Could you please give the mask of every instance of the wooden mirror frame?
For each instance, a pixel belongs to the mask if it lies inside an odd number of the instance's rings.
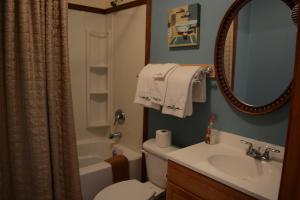
[[[215,61],[216,73],[219,87],[223,94],[226,100],[235,108],[241,112],[252,115],[260,115],[269,113],[274,111],[278,109],[287,103],[290,99],[292,88],[292,81],[286,90],[276,99],[272,102],[268,104],[261,106],[256,106],[248,104],[242,101],[233,94],[233,92],[229,86],[228,82],[225,75],[224,64],[224,50],[227,33],[229,29],[232,22],[242,8],[247,4],[253,0],[236,0],[230,7],[225,14],[221,23],[219,29],[216,40],[215,51]],[[297,0],[281,0],[292,10],[297,3]]]

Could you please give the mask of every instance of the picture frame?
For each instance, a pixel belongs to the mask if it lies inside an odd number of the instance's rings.
[[[196,47],[200,45],[200,4],[196,3],[196,4],[185,5],[178,7],[170,9],[168,15],[168,44],[170,48],[183,47],[192,47],[192,46]]]

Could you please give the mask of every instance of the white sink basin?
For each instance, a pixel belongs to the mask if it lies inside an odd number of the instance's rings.
[[[244,178],[261,176],[263,173],[263,168],[262,163],[255,160],[251,158],[247,158],[246,156],[241,157],[243,156],[222,155],[214,155],[209,157],[208,158],[208,162],[214,167],[222,172],[232,176]]]
[[[269,161],[260,161],[246,155],[247,146],[241,145],[239,141],[245,138],[232,138],[231,136],[230,141],[213,145],[208,145],[204,143],[201,143],[184,148],[173,152],[168,155],[169,159],[213,179],[261,200],[273,200],[277,199],[280,185],[281,172],[282,168],[282,163],[273,160]],[[235,144],[231,141],[235,139]]]
[[[209,157],[208,158],[208,162],[214,167],[218,170],[231,176],[237,177],[245,179],[250,179],[254,180],[260,178],[261,176],[265,176],[269,177],[270,176],[276,175],[281,172],[280,171],[281,169],[273,163],[256,160],[250,157],[245,156],[241,156],[225,155],[220,154],[218,155],[213,155]]]

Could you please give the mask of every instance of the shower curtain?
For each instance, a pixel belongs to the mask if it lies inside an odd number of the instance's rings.
[[[76,144],[73,119],[69,68],[68,63],[67,36],[67,0],[0,0],[0,7],[0,200],[80,200],[81,196]]]

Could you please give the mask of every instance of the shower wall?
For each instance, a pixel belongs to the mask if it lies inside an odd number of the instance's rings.
[[[114,111],[120,108],[126,113],[126,119],[125,123],[116,127],[115,130],[123,132],[123,136],[120,142],[126,146],[134,150],[140,150],[142,144],[143,126],[143,108],[140,106],[133,103],[137,82],[137,75],[144,65],[145,59],[146,11],[146,6],[145,5],[125,10],[108,15],[108,21],[109,29],[113,34],[113,63],[112,61],[113,69],[112,77],[113,93],[113,102],[112,106]]]
[[[100,37],[96,36],[107,35],[106,15],[102,15],[79,11],[69,10],[69,51],[71,75],[72,94],[76,135],[78,140],[98,136],[106,136],[110,130],[110,119],[102,115],[110,116],[108,112],[110,112],[110,102],[106,99],[109,94],[101,94],[101,92],[109,91],[109,74],[105,74],[105,72],[110,69],[100,68],[100,65],[108,64],[108,44],[104,44],[108,41],[102,42]]]
[[[69,10],[69,43],[70,63],[72,83],[72,92],[76,133],[78,140],[96,137],[107,137],[111,131],[121,131],[123,135],[120,143],[134,150],[139,150],[142,144],[143,118],[143,108],[133,103],[137,81],[137,75],[144,65],[145,57],[146,14],[146,5],[132,8],[107,15],[94,14],[81,11]],[[96,126],[89,126],[90,104],[89,92],[89,88],[97,88],[93,92],[97,95],[101,91],[108,93],[102,96],[108,95],[107,103],[97,107],[97,109],[92,109],[92,114],[91,118],[94,119],[99,115],[105,115],[107,112],[107,117],[100,117],[103,127],[98,127],[99,122],[92,119],[92,123],[96,123]],[[93,57],[97,60],[98,57],[106,57],[108,61],[97,61],[98,65],[103,63],[108,65],[101,73],[101,65],[94,69],[99,71],[99,77],[95,76],[92,82],[88,79],[90,71],[89,68],[89,57]],[[92,42],[93,46],[90,51],[87,35],[90,31],[99,36],[108,34],[107,44],[103,44],[95,45],[96,42]],[[124,124],[116,126],[113,125],[114,119],[114,111],[120,108],[126,113],[126,120]],[[106,75],[105,81],[99,80]],[[98,102],[104,100],[99,97]],[[106,45],[106,49],[102,47]]]

